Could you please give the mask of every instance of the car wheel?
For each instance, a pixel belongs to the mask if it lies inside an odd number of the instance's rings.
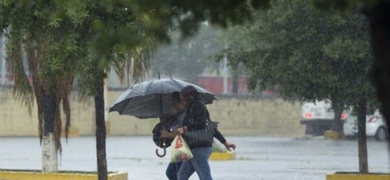
[[[375,135],[375,138],[378,140],[385,140],[387,137],[387,131],[384,127],[380,127],[377,131]]]

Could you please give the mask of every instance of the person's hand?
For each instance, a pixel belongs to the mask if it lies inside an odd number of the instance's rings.
[[[182,128],[178,128],[176,131],[177,133],[181,135],[185,132],[184,127],[180,127]]]
[[[236,147],[236,145],[232,143],[226,142],[224,144],[227,150],[230,151],[234,151]]]
[[[187,131],[187,126],[183,126],[185,127],[181,127],[176,130],[177,133],[181,135],[184,134],[185,131]]]
[[[170,132],[166,130],[160,130],[160,133],[163,138],[168,138],[170,134]]]

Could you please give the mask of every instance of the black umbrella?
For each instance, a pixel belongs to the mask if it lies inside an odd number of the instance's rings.
[[[128,89],[117,98],[115,102],[109,110],[109,112],[116,111],[122,115],[131,115],[137,117],[141,119],[152,118],[157,118],[163,115],[172,114],[177,111],[172,107],[172,93],[176,92],[180,92],[183,87],[190,85],[194,86],[200,94],[200,99],[206,104],[210,104],[216,99],[214,94],[195,84],[185,81],[177,79],[169,78],[164,78],[162,79],[155,79],[135,84],[134,86]]]

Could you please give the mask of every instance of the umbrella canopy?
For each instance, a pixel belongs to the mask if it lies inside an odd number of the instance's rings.
[[[162,115],[172,114],[177,111],[172,107],[172,93],[176,92],[180,92],[181,89],[186,86],[191,85],[195,87],[199,93],[201,101],[202,101],[206,104],[210,104],[216,99],[214,94],[195,84],[185,81],[177,79],[169,78],[164,78],[162,79],[155,79],[138,83],[128,89],[119,96],[109,110],[109,112],[116,111],[122,115],[131,115],[137,117],[141,119],[150,118],[156,118]]]

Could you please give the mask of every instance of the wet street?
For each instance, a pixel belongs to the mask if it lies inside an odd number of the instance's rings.
[[[303,138],[250,137],[228,136],[227,140],[236,144],[236,160],[220,161],[210,161],[213,178],[219,180],[233,180],[237,179],[248,180],[325,180],[326,174],[338,171],[359,171],[357,144],[357,140],[343,140],[339,141],[320,138],[309,139]],[[127,172],[130,180],[156,180],[165,179],[165,169],[169,161],[170,153],[170,147],[165,158],[160,158],[155,155],[155,149],[157,148],[149,136],[106,137],[108,171],[116,171]],[[38,138],[0,138],[0,169],[41,169],[41,149]],[[59,170],[96,171],[97,167],[96,156],[96,146],[95,137],[77,137],[62,141],[63,145],[62,155],[59,159]],[[390,152],[386,143],[368,139],[368,159],[370,172],[379,172],[390,173]],[[191,179],[198,179],[195,173]]]

